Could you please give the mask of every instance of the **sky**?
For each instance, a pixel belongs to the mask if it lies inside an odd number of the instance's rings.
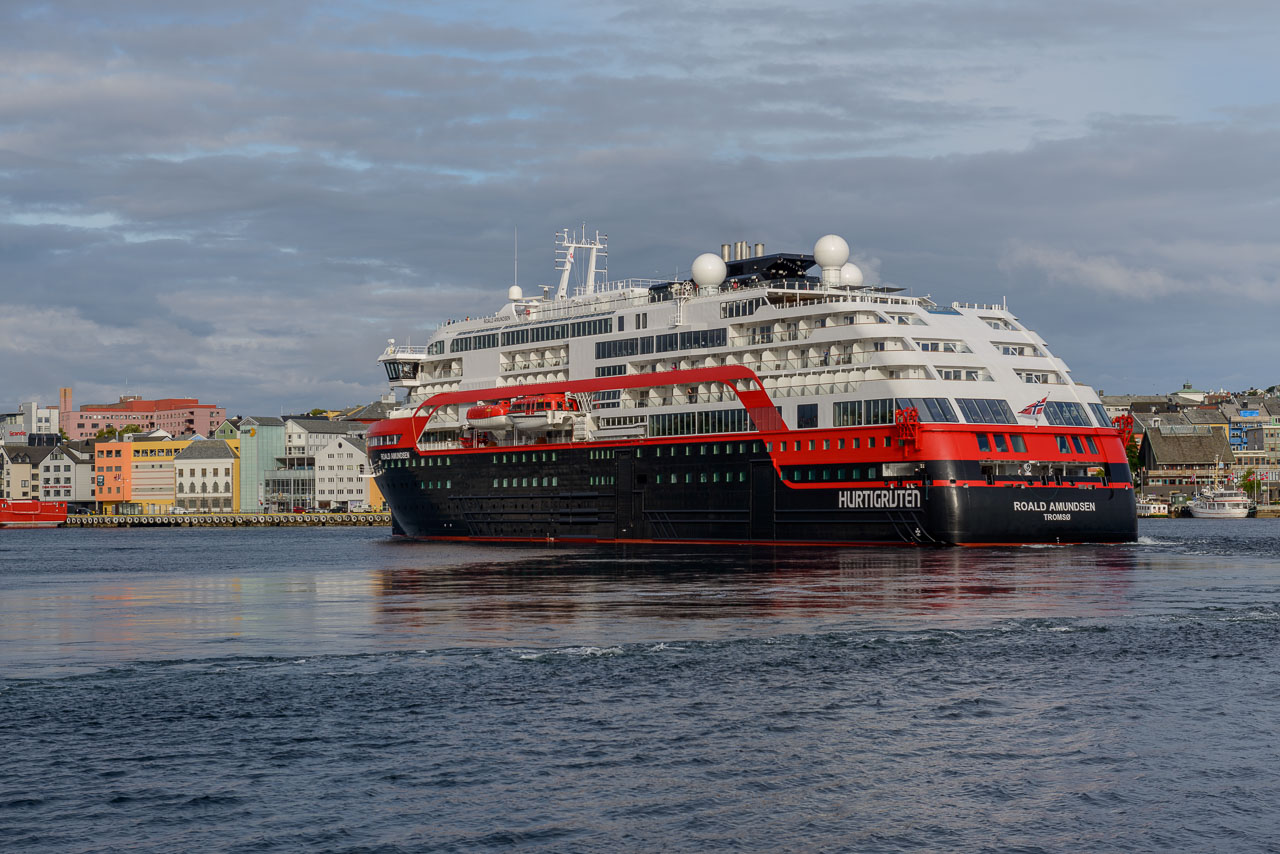
[[[388,338],[423,343],[439,321],[495,310],[513,279],[516,236],[524,291],[555,281],[553,235],[584,223],[609,235],[609,278],[687,276],[693,257],[731,241],[764,242],[767,251],[808,252],[823,233],[844,235],[871,283],[903,287],[941,302],[1007,302],[1086,383],[1110,393],[1262,387],[1279,382],[1280,258],[1280,54],[1274,50],[1280,5],[1250,0],[1051,0],[885,0],[498,2],[240,2],[177,5],[169,0],[0,2],[0,411],[32,399],[54,405],[59,386],[73,386],[76,405],[132,395],[196,397],[246,415],[365,404],[387,390],[377,358]]]

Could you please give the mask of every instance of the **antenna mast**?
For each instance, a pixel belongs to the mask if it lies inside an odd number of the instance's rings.
[[[556,234],[556,268],[562,273],[556,295],[556,300],[567,299],[569,275],[575,260],[575,249],[589,249],[589,255],[586,273],[586,282],[582,293],[590,294],[595,292],[601,274],[607,275],[607,236],[596,230],[593,238],[588,238],[585,222],[580,232],[563,229]]]

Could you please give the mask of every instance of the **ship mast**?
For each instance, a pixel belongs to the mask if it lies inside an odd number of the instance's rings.
[[[593,238],[588,238],[585,222],[580,232],[564,229],[556,234],[556,268],[562,272],[556,295],[557,300],[567,299],[569,275],[575,261],[575,250],[582,249],[589,250],[589,254],[584,292],[590,294],[595,292],[599,275],[607,271],[607,264],[599,268],[598,263],[607,258],[607,235],[602,234],[597,230]]]

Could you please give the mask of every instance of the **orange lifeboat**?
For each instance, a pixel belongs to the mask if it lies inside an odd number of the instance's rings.
[[[481,404],[467,409],[466,417],[469,424],[476,429],[490,431],[504,431],[512,429],[512,420],[510,416],[512,405],[510,401],[498,401],[500,402]]]
[[[565,394],[544,394],[516,398],[511,402],[510,414],[511,420],[516,430],[524,432],[541,432],[570,428],[575,418],[582,414],[577,400]]]

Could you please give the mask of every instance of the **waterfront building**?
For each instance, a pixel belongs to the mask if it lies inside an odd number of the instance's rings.
[[[371,482],[365,443],[363,439],[348,435],[335,436],[316,452],[315,491],[313,506],[323,509],[339,509],[346,510],[371,506],[368,487]]]
[[[25,444],[0,446],[0,486],[0,498],[15,500],[28,500],[40,498],[40,466],[55,448],[47,445],[31,446]]]
[[[285,423],[282,418],[271,416],[238,416],[232,420],[239,448],[238,499],[237,508],[242,512],[264,512],[267,508],[265,485],[267,474],[275,471],[279,464],[278,460],[285,456]],[[219,438],[226,438],[229,431],[223,424],[214,434]]]
[[[175,504],[180,509],[207,512],[234,512],[238,507],[239,473],[238,440],[212,439],[192,442],[174,457],[175,487]]]
[[[64,397],[66,409],[61,420],[61,426],[70,439],[89,439],[108,426],[120,429],[133,424],[145,430],[161,429],[175,436],[193,432],[207,437],[225,418],[225,411],[216,405],[200,403],[196,398],[170,398],[147,400],[135,395],[121,397],[116,404],[84,404],[77,413],[70,410],[72,403],[70,390],[66,388]]]
[[[69,505],[92,509],[96,500],[96,490],[94,478],[94,449],[91,442],[63,442],[56,446],[40,464],[37,496],[45,500],[64,501]]]
[[[104,513],[142,514],[146,515],[170,513],[175,505],[174,457],[192,442],[157,436],[140,436],[133,434],[116,441],[95,442],[94,449],[97,496]]]
[[[1225,431],[1206,425],[1172,424],[1153,424],[1145,433],[1140,449],[1143,494],[1176,501],[1178,497],[1190,497],[1201,488],[1212,484],[1216,478],[1226,478],[1235,460]]]
[[[331,507],[337,495],[326,495],[322,505],[317,489],[317,458],[324,459],[323,454],[331,453],[330,445],[339,437],[362,438],[368,426],[360,422],[298,417],[286,419],[284,431],[284,452],[278,459],[275,469],[267,473],[265,479],[266,505],[274,511],[287,511],[296,507]],[[367,472],[367,457],[363,463]]]

